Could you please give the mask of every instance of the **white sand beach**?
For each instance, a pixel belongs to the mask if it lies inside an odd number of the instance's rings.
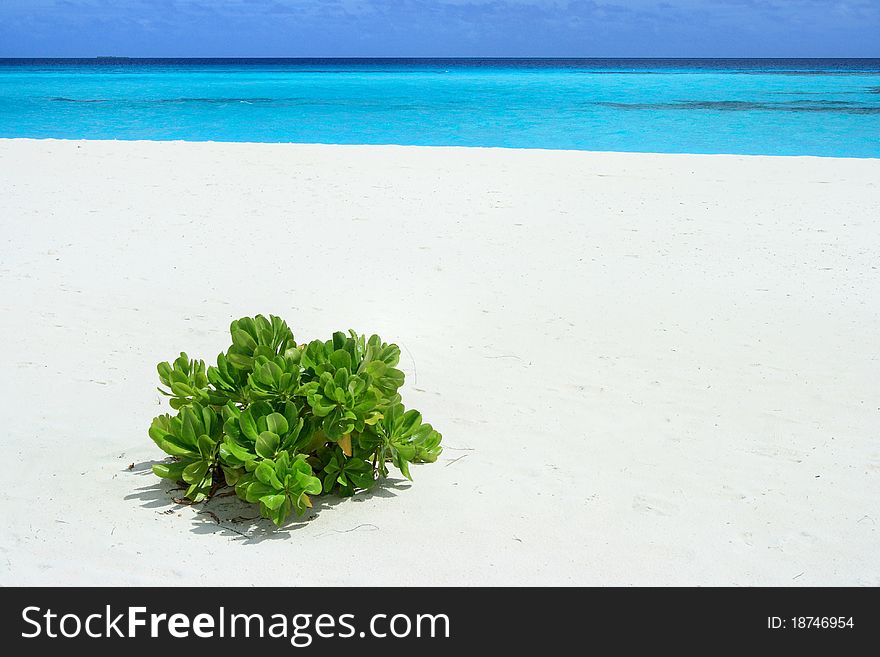
[[[491,149],[255,144],[0,140],[0,361],[5,477],[0,493],[0,584],[219,585],[880,585],[880,160],[640,154]],[[368,496],[322,499],[306,518],[277,531],[254,508],[229,497],[192,507],[173,503],[171,485],[149,471],[164,456],[146,434],[152,417],[168,409],[157,389],[156,364],[182,351],[212,361],[227,345],[230,320],[259,313],[282,315],[301,341],[352,328],[399,343],[407,379],[402,396],[444,435],[445,450],[437,464],[413,467],[414,484],[398,478]]]

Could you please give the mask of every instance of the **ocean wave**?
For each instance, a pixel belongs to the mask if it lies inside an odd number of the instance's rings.
[[[433,105],[415,102],[391,102],[383,99],[367,98],[340,98],[274,97],[191,97],[159,98],[75,99],[64,97],[51,97],[49,101],[76,103],[106,103],[114,105],[137,106],[168,106],[183,105],[206,106],[228,106],[237,104],[280,107],[303,106],[316,106],[377,109],[388,111],[411,110],[429,110]]]
[[[80,103],[100,103],[111,102],[107,99],[76,99],[65,97],[53,97],[48,100],[55,102]]]
[[[767,75],[790,76],[849,76],[858,75],[875,76],[880,75],[880,70],[872,69],[827,70],[774,70],[733,69],[725,71],[694,71],[697,72],[718,72],[733,73],[745,75]]]
[[[721,111],[735,112],[740,111],[818,112],[857,114],[880,114],[880,106],[869,106],[847,101],[819,100],[799,100],[780,103],[741,101],[680,101],[661,103],[641,103],[597,102],[591,104],[622,110],[698,110]]]
[[[80,103],[109,103],[142,104],[232,104],[236,103],[253,104],[269,104],[283,102],[296,102],[303,99],[290,98],[246,97],[225,97],[211,98],[189,97],[146,99],[121,98],[115,99],[79,99],[64,97],[52,97],[48,100],[55,102]]]
[[[282,101],[289,101],[294,99],[259,97],[218,97],[214,98],[208,97],[181,97],[175,98],[148,100],[142,102],[146,102],[180,104],[232,104],[236,103],[255,104],[270,104]]]

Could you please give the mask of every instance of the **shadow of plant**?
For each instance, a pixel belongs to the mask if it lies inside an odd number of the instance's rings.
[[[190,506],[193,511],[191,532],[198,534],[219,534],[246,544],[288,538],[292,532],[303,528],[322,512],[341,503],[359,503],[374,497],[387,498],[396,497],[397,491],[407,490],[411,484],[407,479],[389,478],[379,481],[370,491],[362,491],[347,499],[336,495],[320,495],[312,498],[313,506],[301,517],[292,516],[284,526],[276,527],[270,520],[260,517],[258,506],[241,500],[231,488],[220,489],[210,500],[193,505],[182,497],[185,487],[166,480],[155,478],[151,469],[152,465],[162,461],[149,461],[136,464],[131,468],[126,468],[123,472],[140,476],[148,475],[155,480],[151,484],[137,489],[123,499],[140,501],[142,507],[154,509],[167,508],[156,512],[170,515]],[[367,522],[353,529],[376,527]]]

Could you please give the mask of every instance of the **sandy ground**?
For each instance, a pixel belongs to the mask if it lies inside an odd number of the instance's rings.
[[[484,149],[0,140],[0,396],[3,407],[4,482],[0,492],[0,584],[417,584],[880,585],[880,160],[619,154]],[[352,327],[400,343],[407,377],[403,398],[443,432],[446,451],[437,464],[415,468],[413,485],[396,480],[370,496],[320,502],[309,518],[277,531],[232,497],[201,507],[179,507],[148,466],[162,455],[146,435],[150,419],[163,411],[153,366],[182,350],[212,360],[226,345],[229,320],[258,313],[281,314],[301,340]]]

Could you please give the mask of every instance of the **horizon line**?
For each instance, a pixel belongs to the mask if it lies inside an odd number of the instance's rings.
[[[312,60],[316,59],[329,60],[375,60],[379,59],[392,60],[434,60],[438,59],[457,60],[586,60],[595,59],[618,60],[832,60],[880,60],[880,55],[865,57],[839,56],[734,56],[679,56],[675,57],[663,56],[546,56],[449,56],[445,55],[431,56],[320,56],[316,55],[300,56],[173,56],[166,55],[159,56],[96,55],[98,56],[0,56],[0,60],[185,60],[221,60],[228,59],[251,60]]]

